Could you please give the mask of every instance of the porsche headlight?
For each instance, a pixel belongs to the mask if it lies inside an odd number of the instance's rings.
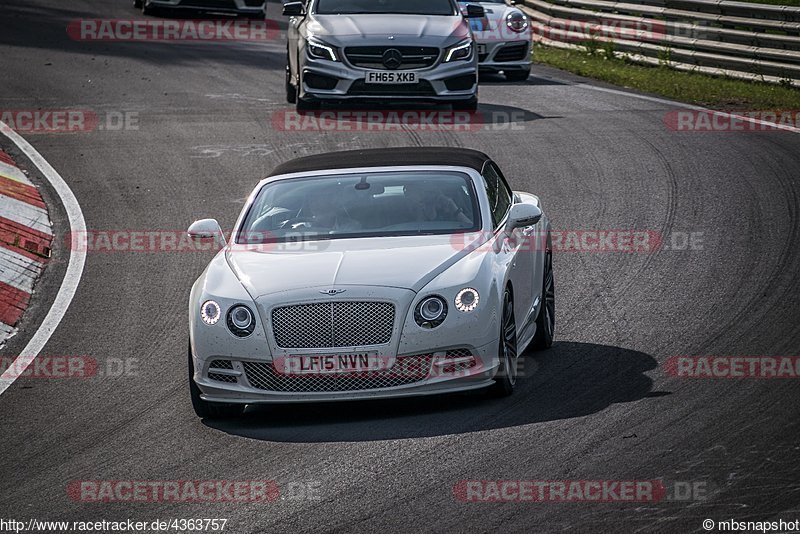
[[[312,38],[307,41],[307,46],[306,48],[309,55],[314,58],[328,60],[336,62],[339,61],[336,48],[321,41]]]
[[[246,337],[252,334],[255,328],[255,318],[252,311],[247,306],[241,305],[236,305],[229,310],[227,316],[227,325],[232,334],[238,337]]]
[[[443,322],[447,314],[447,306],[446,302],[442,297],[436,296],[430,296],[423,299],[415,308],[414,318],[418,325],[424,328],[435,328]]]
[[[456,296],[454,302],[456,309],[462,312],[470,312],[476,309],[479,303],[480,299],[478,291],[472,288],[465,288],[460,290]]]
[[[467,60],[472,57],[473,45],[472,39],[467,39],[448,49],[444,62],[448,62],[462,60]]]
[[[221,314],[221,310],[219,304],[212,300],[208,300],[201,305],[200,315],[203,322],[207,325],[212,326],[218,322]]]
[[[506,24],[508,28],[517,33],[521,33],[528,28],[528,20],[526,15],[520,12],[516,11],[507,15],[506,20]]]

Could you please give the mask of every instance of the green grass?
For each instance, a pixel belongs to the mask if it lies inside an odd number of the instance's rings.
[[[534,62],[551,66],[583,76],[681,101],[722,110],[800,110],[800,89],[771,84],[708,76],[704,74],[678,71],[665,67],[654,67],[637,65],[621,59],[606,59],[603,55],[538,46],[534,50]]]

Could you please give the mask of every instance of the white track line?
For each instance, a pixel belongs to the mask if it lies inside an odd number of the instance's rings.
[[[71,247],[69,260],[64,278],[53,303],[44,320],[26,346],[6,372],[0,375],[0,395],[6,391],[16,379],[36,358],[60,323],[74,296],[80,281],[84,267],[86,255],[85,247]],[[66,211],[72,235],[86,236],[86,225],[79,203],[68,185],[53,167],[25,140],[4,123],[0,121],[0,132],[10,139],[36,166],[56,191]]]
[[[573,86],[611,94],[631,97],[647,101],[664,104],[681,108],[708,112],[712,114],[728,118],[733,118],[754,124],[758,124],[795,133],[800,133],[800,128],[779,124],[729,112],[718,111],[703,107],[651,96],[644,95],[592,85],[587,83],[578,83]]]
[[[24,174],[21,170],[6,163],[0,160],[0,176],[16,181],[26,185],[33,185]]]

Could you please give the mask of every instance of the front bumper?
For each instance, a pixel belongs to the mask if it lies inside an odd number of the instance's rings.
[[[259,15],[264,13],[264,2],[256,0],[150,0],[150,4],[156,7],[160,7],[172,9],[218,12],[249,15]]]
[[[504,41],[477,38],[476,41],[480,47],[484,49],[483,53],[479,54],[479,66],[480,72],[496,72],[512,70],[529,70],[532,63],[532,42],[529,34],[521,34],[524,36],[519,39]]]
[[[263,389],[263,383],[251,371],[253,365],[272,365],[272,362],[255,361],[246,359],[236,360],[225,356],[225,361],[231,361],[231,369],[220,374],[220,368],[214,368],[209,378],[209,367],[217,362],[213,356],[204,362],[195,361],[195,369],[201,368],[195,375],[194,379],[201,391],[201,396],[205,401],[239,404],[289,403],[306,403],[398,398],[442,394],[467,391],[484,388],[493,384],[493,379],[499,368],[498,340],[481,347],[461,347],[474,357],[475,363],[472,368],[456,369],[450,368],[445,357],[447,349],[431,351],[434,355],[427,370],[416,376],[412,383],[391,387],[342,391],[274,391]],[[343,375],[335,375],[324,378],[331,381],[342,380]],[[302,377],[306,380],[318,380],[318,374],[313,377]],[[389,368],[388,372],[403,373]],[[255,387],[258,382],[262,387]]]
[[[394,101],[456,102],[478,97],[478,71],[474,61],[466,62],[440,63],[431,68],[415,70],[419,80],[417,84],[402,84],[382,85],[365,83],[367,69],[358,68],[343,62],[334,62],[306,57],[301,65],[300,86],[299,98],[309,101]]]

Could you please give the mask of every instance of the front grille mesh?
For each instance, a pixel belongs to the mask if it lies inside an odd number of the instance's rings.
[[[296,305],[278,308],[272,310],[272,326],[276,344],[282,348],[332,348],[381,345],[391,341],[395,315],[395,307],[392,303],[344,301]]]
[[[468,349],[464,348],[462,349],[454,349],[446,351],[446,358],[453,358],[451,359],[459,358],[468,357],[472,356],[472,351]]]
[[[340,392],[389,388],[416,383],[426,379],[430,372],[433,356],[429,354],[412,356],[398,357],[394,366],[389,370],[346,373],[331,375],[310,374],[306,375],[284,375],[275,371],[272,363],[256,362],[243,362],[247,379],[254,388],[268,391],[297,393],[314,392]]]
[[[446,359],[456,359],[469,357],[473,358],[467,362],[451,363],[442,366],[442,373],[457,373],[469,370],[477,366],[477,360],[473,355],[471,350],[467,349],[454,349],[446,351]]]
[[[214,360],[209,367],[208,377],[212,380],[227,383],[237,383],[238,380],[236,376],[213,372],[216,370],[233,370],[233,363],[229,360]]]
[[[364,46],[360,47],[349,47],[345,49],[345,54],[349,62],[354,66],[364,68],[386,70],[387,68],[383,62],[384,53],[391,48],[398,51],[402,54],[402,62],[397,70],[403,70],[427,68],[435,64],[440,54],[440,49],[433,47],[407,47],[377,46]]]
[[[524,61],[528,56],[528,43],[520,43],[518,44],[506,45],[497,52],[494,58],[496,62],[501,62]]]
[[[233,0],[183,0],[181,3],[182,6],[188,6],[200,8],[210,8],[231,9],[235,9],[237,6]]]
[[[409,96],[432,97],[436,96],[436,92],[430,82],[426,80],[421,80],[416,84],[402,84],[398,85],[392,84],[368,84],[363,80],[356,80],[351,86],[348,95],[353,96],[397,96],[402,97]]]

